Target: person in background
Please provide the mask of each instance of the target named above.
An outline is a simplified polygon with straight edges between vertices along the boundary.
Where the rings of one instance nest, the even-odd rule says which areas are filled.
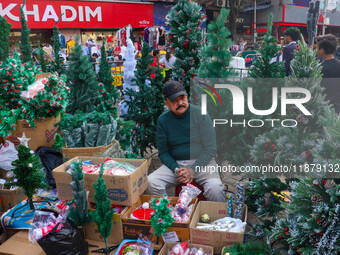
[[[157,57],[159,58],[160,56],[160,51],[156,49],[154,49],[152,55],[153,53],[153,64],[152,62],[151,66],[155,66],[156,68],[158,66]]]
[[[246,46],[247,42],[243,39],[245,38],[240,39],[242,40],[240,44],[239,50],[240,49],[242,51],[246,49]]]
[[[93,68],[96,74],[97,74],[97,63],[98,55],[97,53],[93,53],[91,59],[90,57],[90,61],[93,66]]]
[[[285,44],[287,44],[283,47],[283,51],[282,57],[283,55],[283,61],[285,61],[285,70],[286,76],[289,76],[291,73],[290,63],[294,56],[294,51],[298,49],[297,40],[298,40],[300,35],[300,31],[298,28],[294,27],[289,27],[291,28],[286,29],[284,33],[285,35]]]
[[[323,60],[322,64],[321,62],[322,68],[323,79],[321,83],[321,86],[325,87],[325,92],[326,96],[325,100],[333,104],[336,112],[340,114],[340,80],[335,78],[340,78],[340,61],[334,58],[334,54],[337,48],[337,44],[336,37],[330,34],[321,37],[317,39],[317,55]]]
[[[173,56],[170,49],[167,49],[166,54],[163,58],[160,59],[159,63],[163,65],[164,65],[165,75],[165,82],[169,81],[171,76],[172,70],[174,68],[174,64],[176,60],[176,57]]]

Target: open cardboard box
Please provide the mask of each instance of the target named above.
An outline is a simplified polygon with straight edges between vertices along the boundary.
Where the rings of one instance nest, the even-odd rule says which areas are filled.
[[[95,155],[96,154],[102,153],[104,152],[114,145],[117,141],[115,139],[112,143],[106,146],[88,147],[82,147],[70,148],[66,147],[62,148],[62,153],[66,156],[71,159],[78,156],[85,157],[85,156],[90,157]]]
[[[26,196],[22,188],[19,187],[14,190],[6,189],[0,189],[1,208],[3,212],[7,211],[9,209],[14,207],[26,198]]]
[[[116,244],[120,244],[123,240],[123,234],[122,219],[122,215],[127,211],[128,207],[123,208],[122,212],[118,214],[116,213],[114,214],[112,219],[113,223],[113,225],[111,233],[109,237],[108,238],[108,242],[111,243]],[[86,234],[87,238],[91,240],[105,242],[105,241],[101,236],[97,226],[95,222],[93,221],[92,221],[86,225]],[[89,205],[89,211],[94,211],[94,208],[95,204],[91,203]]]
[[[195,244],[189,243],[188,247],[191,248],[195,248],[199,249],[202,248],[208,255],[212,255],[214,254],[214,250],[213,247],[209,246],[202,245],[198,244]],[[158,255],[168,255],[168,251],[172,251],[171,250],[174,246],[178,244],[178,242],[165,242],[163,246]]]
[[[55,134],[59,132],[59,127],[54,126],[60,121],[60,114],[56,117],[47,118],[43,121],[36,121],[36,128],[31,128],[27,122],[27,121],[18,120],[16,124],[16,129],[11,132],[11,136],[8,138],[4,138],[5,140],[9,140],[17,146],[20,144],[18,137],[22,137],[24,131],[26,136],[26,137],[31,139],[28,142],[29,147],[34,151],[41,146],[52,147],[54,143],[54,138]]]
[[[235,243],[242,243],[243,241],[245,230],[245,226],[241,233],[224,232],[220,231],[206,230],[196,228],[197,223],[200,221],[201,215],[206,214],[210,216],[211,222],[228,216],[228,203],[205,201],[200,201],[195,211],[190,224],[190,232],[191,242],[196,244],[209,245],[214,247],[215,253],[220,253],[223,247],[227,245],[231,245]],[[247,207],[248,206],[244,205],[242,215],[242,221],[245,222],[247,221]],[[233,213],[235,209],[235,205],[233,205]]]
[[[148,183],[148,172],[147,161],[144,159],[133,159],[113,158],[113,160],[120,162],[126,162],[131,164],[138,168],[130,175],[126,176],[103,175],[107,188],[108,197],[110,200],[111,204],[128,206],[132,206],[139,198],[140,195],[147,189]],[[99,164],[106,160],[106,158],[96,157],[76,157],[61,165],[53,170],[53,175],[55,179],[58,193],[58,198],[61,200],[73,200],[73,195],[70,183],[72,180],[71,176],[66,172],[67,168],[73,161],[82,160],[84,161],[91,160],[93,164]],[[98,174],[89,174],[85,173],[84,176],[85,184],[85,188],[89,193],[89,202],[95,202],[93,197],[95,192],[92,184],[97,183],[98,178]]]
[[[154,230],[151,226],[150,220],[146,220],[134,219],[130,218],[130,216],[134,210],[145,202],[151,201],[153,197],[161,198],[161,196],[142,195],[135,204],[126,211],[122,217],[123,225],[123,229],[124,239],[137,239],[141,233],[149,239],[147,240],[156,240],[155,236],[151,235]],[[189,205],[193,204],[193,208],[189,218],[187,222],[183,223],[173,222],[171,226],[167,232],[176,232],[177,236],[180,241],[185,241],[190,240],[189,227],[190,222],[195,210],[197,202],[197,198],[194,198]],[[175,206],[178,200],[178,197],[169,197],[171,205]],[[159,241],[164,242],[162,236]]]

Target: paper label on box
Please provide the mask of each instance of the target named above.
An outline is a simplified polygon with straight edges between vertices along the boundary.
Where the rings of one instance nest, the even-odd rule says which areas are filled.
[[[179,242],[179,239],[176,232],[174,231],[165,233],[162,235],[164,242]]]

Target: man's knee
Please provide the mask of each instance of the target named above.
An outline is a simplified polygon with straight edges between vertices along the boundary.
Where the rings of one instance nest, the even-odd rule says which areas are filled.
[[[210,179],[205,183],[204,188],[204,196],[210,201],[225,202],[226,200],[224,192],[224,187],[220,179],[214,178],[215,179]]]

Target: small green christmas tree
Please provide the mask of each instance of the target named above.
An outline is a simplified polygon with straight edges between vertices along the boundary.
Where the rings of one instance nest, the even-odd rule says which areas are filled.
[[[203,78],[225,78],[229,76],[232,70],[226,67],[228,67],[232,57],[229,50],[232,44],[230,37],[230,31],[225,25],[229,14],[229,10],[222,8],[220,14],[215,22],[209,23],[207,33],[207,44],[202,47],[200,51],[201,64],[199,70],[199,76]]]
[[[11,24],[8,23],[6,18],[5,18],[2,16],[0,16],[0,61],[4,61],[8,58],[9,54],[9,39]]]
[[[109,254],[109,249],[107,239],[110,235],[112,228],[113,224],[112,219],[114,211],[111,207],[110,201],[107,197],[107,188],[105,182],[106,181],[102,178],[104,170],[102,163],[101,165],[97,183],[93,184],[95,191],[94,197],[96,206],[96,210],[94,212],[90,212],[90,216],[97,225],[101,235],[105,239],[106,249],[106,253]]]
[[[159,237],[164,234],[175,220],[171,215],[170,202],[166,197],[162,198],[153,198],[151,208],[155,209],[155,211],[152,215],[150,221],[152,226],[155,230],[155,234],[157,238],[156,244],[159,244]]]
[[[58,20],[53,27],[53,36],[51,39],[53,42],[54,57],[55,59],[52,63],[51,70],[58,73],[60,75],[64,74],[65,75],[66,75],[66,71],[62,64],[61,59],[59,56],[59,53],[61,45],[59,35],[59,29],[57,26],[63,14],[61,14]]]
[[[74,114],[78,110],[83,111],[84,113],[93,111],[98,103],[100,95],[98,92],[98,84],[96,80],[96,76],[88,57],[83,55],[82,47],[79,43],[79,37],[78,34],[75,38],[76,43],[70,55],[70,63],[68,69],[68,79],[73,83],[70,87],[71,91],[69,104],[67,108],[67,112]]]
[[[27,25],[27,24],[23,10],[26,0],[24,0],[23,4],[20,8],[20,13],[21,19],[20,17],[21,27],[20,48],[22,55],[22,62],[25,63],[32,61],[32,54],[31,45],[29,40],[30,30]]]
[[[223,251],[223,255],[229,254],[230,255],[259,255],[272,254],[276,254],[271,252],[271,249],[269,245],[265,243],[257,242],[247,242],[249,243],[239,244],[234,244],[231,246],[226,246]]]
[[[156,69],[151,66],[153,59],[150,53],[151,49],[147,43],[143,43],[142,55],[137,62],[137,69],[135,72],[135,84],[139,89],[138,93],[132,89],[126,89],[125,94],[132,100],[124,102],[128,105],[128,114],[123,117],[127,120],[133,120],[137,125],[133,128],[132,139],[132,147],[133,151],[143,157],[147,151],[147,147],[151,149],[156,146],[156,126],[157,120],[164,108],[164,100],[162,97],[162,83],[160,79],[161,73],[159,68]],[[153,78],[150,77],[154,74]]]
[[[168,35],[171,48],[173,49],[176,60],[172,74],[172,79],[182,82],[189,96],[190,92],[190,80],[196,76],[200,63],[198,53],[201,43],[201,37],[200,26],[205,21],[205,17],[202,11],[201,12],[202,7],[196,3],[186,0],[179,0],[178,4],[171,9],[168,15],[167,26],[171,27]]]
[[[104,84],[106,90],[113,98],[113,104],[118,99],[119,95],[118,89],[112,84],[113,82],[113,78],[110,65],[109,64],[106,57],[105,41],[104,39],[101,49],[101,57],[98,75],[98,81]]]
[[[70,184],[73,192],[74,198],[70,206],[70,211],[68,215],[68,219],[76,226],[82,226],[84,233],[84,237],[86,240],[86,234],[85,227],[86,223],[90,221],[91,217],[88,214],[88,202],[87,193],[84,186],[84,175],[82,171],[82,161],[75,161],[77,162],[72,162],[71,167],[67,172],[71,175],[72,181]]]
[[[66,144],[64,138],[58,133],[57,132],[54,138],[55,142],[53,145],[53,148],[61,150],[65,145]]]
[[[12,170],[14,174],[13,185],[15,185],[23,188],[25,194],[28,198],[29,205],[31,210],[35,210],[32,199],[35,190],[39,188],[43,189],[49,187],[45,182],[45,175],[39,156],[35,154],[31,149],[25,146],[20,144],[17,149],[18,151],[18,159],[12,162],[12,164],[15,168]]]
[[[40,43],[38,40],[38,49],[40,58],[40,62],[41,68],[43,73],[46,73],[47,72],[47,68],[45,58],[45,54],[44,50],[40,47]]]

